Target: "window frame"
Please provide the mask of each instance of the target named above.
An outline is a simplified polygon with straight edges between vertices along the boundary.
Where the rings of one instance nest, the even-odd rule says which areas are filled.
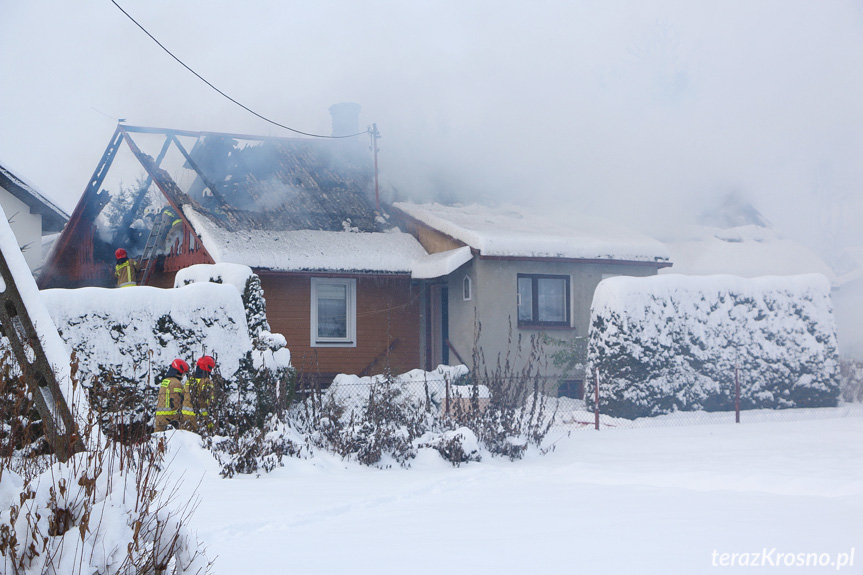
[[[462,288],[463,301],[472,301],[472,281],[470,277],[466,275],[463,279],[463,290]]]
[[[516,312],[517,322],[518,327],[536,327],[545,328],[549,327],[562,328],[572,328],[571,293],[571,276],[563,274],[543,274],[517,273],[516,290],[517,308]],[[563,280],[565,285],[565,319],[562,321],[546,321],[537,319],[539,315],[539,296],[538,287],[540,279],[552,279]],[[531,279],[531,320],[522,320],[519,315],[521,295],[518,288],[521,279]]]
[[[357,343],[356,330],[356,278],[351,278],[312,277],[310,284],[310,347],[356,347]],[[337,285],[346,287],[346,307],[345,311],[346,321],[346,337],[318,337],[318,287],[322,285]]]

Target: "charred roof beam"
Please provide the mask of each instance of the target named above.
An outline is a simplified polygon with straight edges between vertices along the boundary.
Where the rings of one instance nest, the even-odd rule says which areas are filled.
[[[172,133],[169,137],[177,147],[191,168],[194,170],[214,196],[221,204],[226,205],[225,199],[218,191],[215,183],[210,180],[197,165],[181,143],[177,138],[175,134]]]
[[[149,174],[135,199],[131,208],[124,216],[122,222],[115,232],[113,239],[113,245],[118,246],[122,246],[127,243],[129,236],[129,230],[133,221],[141,206],[154,179]],[[155,166],[159,168],[170,146],[172,136],[168,136],[165,140],[158,156],[155,161]]]

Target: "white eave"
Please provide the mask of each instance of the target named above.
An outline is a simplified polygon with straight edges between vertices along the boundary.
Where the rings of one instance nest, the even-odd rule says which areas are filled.
[[[411,274],[413,279],[429,279],[441,277],[448,275],[472,259],[471,247],[466,246],[455,249],[428,255],[417,259],[414,263]]]

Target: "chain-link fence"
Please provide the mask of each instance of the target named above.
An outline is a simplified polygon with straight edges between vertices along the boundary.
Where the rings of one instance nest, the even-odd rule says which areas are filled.
[[[580,381],[550,377],[534,376],[522,379],[515,377],[497,378],[475,381],[468,376],[454,379],[433,376],[426,371],[419,375],[408,374],[394,378],[362,378],[354,377],[339,379],[321,393],[322,399],[334,401],[347,412],[354,410],[357,414],[372,401],[395,401],[440,418],[464,416],[474,410],[482,411],[503,407],[519,410],[523,417],[538,418],[554,427],[566,429],[591,429],[604,430],[634,428],[686,426],[719,424],[781,422],[848,417],[863,417],[863,403],[839,400],[836,407],[765,409],[698,410],[686,411],[679,410],[647,417],[627,418],[603,412],[603,390],[600,378],[598,403],[595,396],[585,398],[585,385]],[[588,393],[595,394],[595,388],[588,386]]]

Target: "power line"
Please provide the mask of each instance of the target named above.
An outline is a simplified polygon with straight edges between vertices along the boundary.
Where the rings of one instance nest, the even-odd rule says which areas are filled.
[[[295,133],[311,137],[322,138],[337,139],[354,137],[368,133],[368,131],[359,132],[354,134],[338,136],[329,136],[304,132],[279,123],[264,116],[253,110],[225,93],[199,74],[169,50],[145,28],[118,4],[116,0],[110,0],[121,12],[139,28],[163,50],[185,68],[219,94],[240,107],[257,117],[269,123]]]

